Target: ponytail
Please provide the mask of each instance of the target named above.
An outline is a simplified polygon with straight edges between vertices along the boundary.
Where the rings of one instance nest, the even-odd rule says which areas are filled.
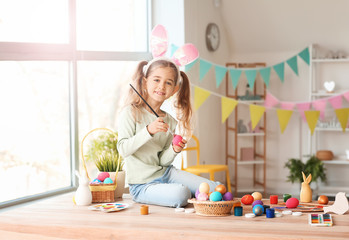
[[[179,121],[179,128],[180,132],[183,132],[183,135],[187,137],[191,137],[192,131],[192,118],[193,112],[191,104],[190,89],[190,84],[188,76],[183,72],[181,70],[180,73],[182,81],[180,81],[179,85],[179,89],[177,93],[177,98],[174,104],[175,107],[177,111],[177,118]]]

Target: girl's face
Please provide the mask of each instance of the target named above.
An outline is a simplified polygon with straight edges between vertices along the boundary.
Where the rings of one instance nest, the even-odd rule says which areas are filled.
[[[172,68],[168,67],[158,67],[153,70],[146,79],[146,88],[148,95],[147,100],[149,100],[155,103],[161,103],[161,104],[167,99],[173,95],[178,89],[178,86],[175,86],[175,74]]]

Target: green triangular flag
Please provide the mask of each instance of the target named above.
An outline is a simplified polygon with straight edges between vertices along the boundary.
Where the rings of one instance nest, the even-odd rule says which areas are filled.
[[[227,68],[225,67],[216,65],[215,68],[216,83],[216,87],[218,88],[222,81],[227,71]]]
[[[295,56],[287,60],[287,63],[290,67],[295,73],[298,77],[298,67],[297,60],[297,56]]]
[[[241,77],[242,70],[236,69],[230,69],[229,71],[230,73],[230,75],[232,82],[233,87],[235,90],[237,86],[239,81],[240,75]]]
[[[269,67],[261,69],[259,71],[265,83],[266,87],[270,86],[269,85],[270,77],[271,68]]]
[[[284,83],[284,62],[283,62],[281,63],[280,63],[276,65],[273,66],[273,67],[275,71],[279,77],[282,83],[283,81]]]
[[[213,64],[209,62],[204,60],[200,59],[200,63],[199,76],[199,80],[201,81],[210,69],[212,65]]]
[[[245,76],[246,74],[247,79],[250,89],[253,89],[254,87],[255,79],[256,81],[257,70],[244,70],[245,72]]]
[[[310,58],[309,49],[308,47],[306,48],[298,54],[309,66],[310,64]]]
[[[178,48],[179,47],[173,44],[171,44],[171,48],[170,55],[172,57],[174,53]]]
[[[195,60],[189,64],[185,65],[185,72],[189,71],[195,64],[197,61],[198,63],[198,59]]]

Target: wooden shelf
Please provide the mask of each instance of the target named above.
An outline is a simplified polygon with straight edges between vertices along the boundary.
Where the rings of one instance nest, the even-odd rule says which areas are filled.
[[[326,58],[322,59],[312,59],[311,61],[315,63],[342,63],[340,62],[346,63],[348,62],[349,64],[349,58],[345,58],[331,59]]]
[[[263,136],[266,134],[263,132],[261,133],[239,133],[236,135],[240,137],[244,137],[259,136]]]

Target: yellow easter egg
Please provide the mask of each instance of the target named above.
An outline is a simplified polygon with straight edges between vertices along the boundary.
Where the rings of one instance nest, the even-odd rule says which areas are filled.
[[[210,188],[209,184],[205,182],[201,183],[199,187],[199,191],[200,193],[204,193],[209,194]]]
[[[259,192],[253,192],[251,195],[253,196],[254,200],[262,200],[262,194]]]

